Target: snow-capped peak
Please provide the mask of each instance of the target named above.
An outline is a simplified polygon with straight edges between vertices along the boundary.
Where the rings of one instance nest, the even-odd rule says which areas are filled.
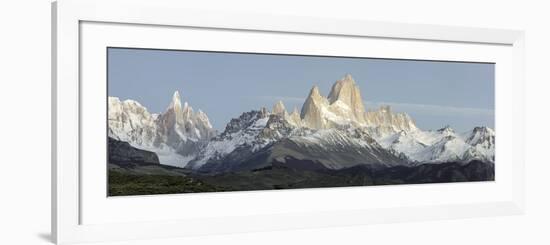
[[[180,166],[181,167],[194,157],[194,149],[216,135],[216,131],[212,127],[207,115],[203,111],[194,112],[192,107],[186,102],[182,106],[180,93],[175,91],[168,107],[165,112],[158,114],[150,114],[145,107],[142,106],[137,102],[129,100],[122,102],[117,97],[109,97],[109,136],[129,143],[134,147],[156,152],[159,156],[161,164]]]
[[[486,127],[475,127],[467,137],[466,140],[469,143],[474,145],[482,142],[486,140],[490,137],[494,137],[495,133],[493,129]]]
[[[453,129],[448,125],[446,125],[446,126],[437,130],[437,132],[441,133],[442,134],[447,136],[451,135],[455,135],[455,133],[454,129]]]

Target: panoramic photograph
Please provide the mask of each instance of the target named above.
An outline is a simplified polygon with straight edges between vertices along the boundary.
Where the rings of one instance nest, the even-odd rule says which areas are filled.
[[[463,62],[299,55],[121,48],[109,47],[107,51],[107,154],[108,196],[117,196],[313,188],[345,187],[488,181],[495,181],[495,90],[494,63]]]

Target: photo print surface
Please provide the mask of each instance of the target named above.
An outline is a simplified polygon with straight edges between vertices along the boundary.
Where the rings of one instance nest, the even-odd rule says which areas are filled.
[[[494,63],[460,62],[269,54],[118,48],[109,47],[107,51],[107,80],[108,196],[115,196],[336,187],[483,181],[495,181],[495,139],[494,122],[495,92]]]

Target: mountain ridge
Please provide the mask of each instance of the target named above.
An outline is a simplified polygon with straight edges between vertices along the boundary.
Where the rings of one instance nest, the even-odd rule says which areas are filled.
[[[109,106],[108,115],[108,136],[120,141],[126,141],[134,147],[155,152],[159,155],[160,160],[162,164],[183,167],[187,162],[195,157],[195,152],[200,148],[211,138],[216,135],[216,131],[212,127],[206,114],[200,110],[195,113],[191,106],[186,102],[182,105],[179,91],[175,91],[169,105],[163,113],[157,114],[150,114],[147,109],[139,103],[133,100],[126,100],[122,101],[117,97],[108,97]]]
[[[351,75],[347,74],[333,84],[328,96],[324,97],[317,86],[312,87],[300,110],[296,107],[290,114],[282,101],[277,101],[270,111],[265,108],[244,112],[238,117],[230,120],[223,131],[218,134],[212,127],[207,115],[199,109],[196,113],[187,102],[182,104],[179,92],[175,92],[169,105],[163,114],[151,114],[137,101],[121,101],[115,97],[109,97],[109,136],[122,141],[127,141],[135,147],[157,152],[161,163],[183,167],[199,171],[241,171],[267,167],[271,164],[292,164],[311,167],[315,164],[328,169],[344,169],[359,165],[368,165],[384,167],[417,165],[422,163],[467,162],[474,160],[494,163],[494,129],[480,126],[462,134],[455,133],[450,127],[429,131],[424,131],[418,128],[413,120],[408,114],[401,112],[393,112],[390,106],[382,106],[373,110],[365,110],[359,87]]]

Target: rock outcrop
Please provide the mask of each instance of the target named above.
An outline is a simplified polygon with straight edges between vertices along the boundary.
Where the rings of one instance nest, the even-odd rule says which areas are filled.
[[[146,165],[155,165],[160,164],[158,156],[153,152],[139,149],[132,147],[129,143],[121,141],[116,140],[108,136],[108,162],[112,164],[120,165],[124,166],[129,165],[133,166]]]

